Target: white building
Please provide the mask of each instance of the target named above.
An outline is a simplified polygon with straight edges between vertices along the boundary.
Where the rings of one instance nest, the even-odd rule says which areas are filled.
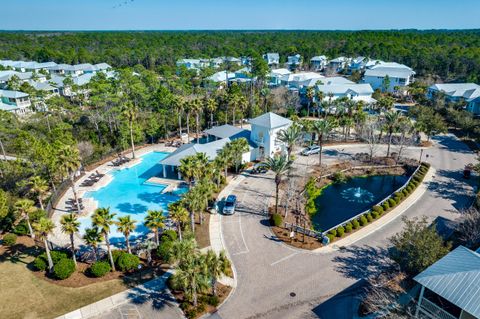
[[[297,55],[289,56],[287,58],[287,65],[288,69],[293,70],[297,69],[302,63],[302,58],[300,54],[295,54]]]
[[[282,84],[281,81],[281,79],[293,73],[290,70],[283,68],[279,69],[272,69],[269,75],[269,85],[272,86],[278,86]]]
[[[304,87],[309,86],[314,86],[318,81],[322,81],[325,77],[319,73],[311,72],[301,72],[297,73],[293,73],[287,74],[280,78],[281,85],[285,86],[291,90],[299,90]]]
[[[316,71],[322,71],[326,66],[328,62],[328,60],[326,56],[322,55],[323,56],[316,56],[310,59],[311,68]]]
[[[277,153],[286,153],[286,145],[278,140],[278,135],[279,131],[286,129],[294,123],[290,120],[271,112],[269,112],[250,120],[251,128],[250,140],[257,145],[253,158],[260,160],[266,157],[272,157]]]
[[[352,71],[361,71],[366,68],[366,67],[368,60],[366,57],[359,56],[351,60],[349,66],[349,70]]]
[[[274,68],[278,67],[278,66],[280,62],[280,57],[278,53],[268,53],[264,55],[263,56],[263,57],[266,61],[269,67]]]
[[[465,104],[466,110],[476,115],[480,115],[480,85],[473,83],[451,83],[449,84],[435,84],[429,87],[427,92],[427,96],[430,100],[434,98],[436,93],[442,92],[445,96],[445,100],[449,102],[464,102]]]
[[[393,62],[386,63],[384,62],[382,63],[377,63],[366,70],[363,79],[363,83],[369,83],[374,90],[380,89],[381,90],[385,90],[385,88],[387,92],[394,92],[396,87],[404,87],[408,85],[413,82],[415,73],[412,69],[407,66]],[[386,80],[388,77],[388,81]]]
[[[377,101],[371,97],[374,92],[370,84],[361,84],[351,83],[349,84],[327,84],[317,85],[315,88],[316,92],[322,92],[324,97],[323,100],[326,101],[332,101],[341,98],[345,97],[351,100],[356,101],[362,101],[368,104],[374,103]]]
[[[340,72],[344,70],[347,66],[350,60],[349,58],[341,56],[329,61],[329,67],[336,72]]]
[[[6,111],[14,113],[18,115],[22,115],[27,114],[31,112],[30,105],[31,107],[31,102],[28,94],[22,92],[16,91],[4,90],[0,90],[0,110]]]

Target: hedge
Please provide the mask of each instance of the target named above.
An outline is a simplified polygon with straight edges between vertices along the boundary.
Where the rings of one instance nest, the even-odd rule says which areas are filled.
[[[351,224],[350,222],[346,224],[345,227],[345,231],[346,233],[350,233],[351,232],[353,228],[352,223]]]
[[[393,199],[394,198],[390,198],[388,199],[389,205],[389,206],[393,208],[394,207],[397,205],[397,200]]]
[[[283,223],[283,217],[279,214],[272,214],[271,217],[271,224],[278,227],[281,227]]]
[[[390,205],[388,200],[386,200],[386,201],[382,203],[382,207],[384,211],[386,211],[390,209]]]
[[[380,216],[378,212],[374,211],[371,212],[373,218],[376,219]]]
[[[329,234],[333,235],[335,238],[337,235],[337,230],[335,229],[333,229],[329,231]]]
[[[382,214],[384,211],[384,209],[380,206],[376,205],[372,207],[372,211],[374,211],[378,213],[378,214]]]
[[[117,263],[118,268],[122,271],[130,271],[136,269],[140,263],[140,261],[139,257],[132,254],[126,253],[124,253],[118,258]]]
[[[366,214],[366,219],[367,217],[368,222],[372,222],[373,221],[373,217],[370,212]]]
[[[358,220],[356,219],[352,221],[352,225],[353,229],[356,229],[360,227],[360,224]]]
[[[95,277],[102,277],[106,274],[111,271],[111,267],[109,263],[106,261],[100,261],[93,263],[89,269],[90,274],[94,276]]]
[[[56,278],[62,280],[67,278],[71,276],[75,270],[75,264],[73,260],[69,258],[65,258],[58,261],[58,262],[54,267],[54,274]]]
[[[364,226],[368,224],[368,220],[366,216],[364,215],[363,214],[360,218],[359,222],[361,226]]]
[[[43,252],[43,253],[37,256],[34,261],[34,267],[38,270],[45,271],[48,267],[48,261],[47,257],[46,252]],[[62,251],[56,251],[54,250],[50,252],[53,264],[55,265],[60,261],[64,259],[67,259],[68,257],[67,253],[66,253]]]
[[[341,226],[337,228],[337,237],[342,237],[344,235],[345,231],[344,227],[342,226]]]
[[[329,233],[326,235],[329,239],[329,242],[332,242],[336,236],[332,235],[334,234]]]
[[[12,246],[16,244],[17,239],[17,235],[16,235],[13,233],[7,233],[7,234],[3,236],[3,244],[7,246]]]

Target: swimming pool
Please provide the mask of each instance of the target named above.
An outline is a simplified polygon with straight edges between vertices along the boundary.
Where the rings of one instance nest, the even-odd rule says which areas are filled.
[[[167,185],[158,185],[145,183],[150,177],[157,176],[161,176],[162,168],[159,162],[169,154],[164,152],[151,152],[141,156],[142,160],[140,163],[130,168],[110,172],[114,179],[106,186],[96,191],[86,193],[84,197],[95,199],[98,203],[98,207],[109,207],[111,212],[117,213],[115,218],[130,215],[132,219],[136,221],[137,226],[134,233],[131,234],[132,239],[145,234],[150,231],[142,224],[148,210],[160,210],[167,211],[168,204],[179,200],[181,194],[184,190],[180,189],[173,194],[161,194]],[[124,237],[121,233],[117,231],[116,226],[111,226],[110,238],[112,243],[124,242]],[[80,232],[83,236],[85,228],[91,227],[91,216],[79,218],[81,223]]]

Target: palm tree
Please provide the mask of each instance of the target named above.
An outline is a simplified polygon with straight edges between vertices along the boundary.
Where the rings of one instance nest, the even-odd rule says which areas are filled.
[[[118,231],[120,231],[125,237],[127,252],[131,254],[131,249],[129,239],[130,234],[135,230],[136,226],[135,223],[137,222],[134,220],[132,220],[130,215],[126,215],[128,216],[119,217],[117,222],[116,223]]]
[[[147,215],[145,218],[145,226],[147,227],[154,232],[156,244],[158,245],[160,244],[159,239],[159,229],[165,227],[165,219],[166,219],[163,213],[163,211],[159,210],[149,210],[148,212],[147,210]]]
[[[193,173],[195,181],[197,181],[205,177],[205,176],[208,172],[207,168],[208,166],[209,160],[205,152],[199,152],[193,156]]]
[[[200,129],[200,119],[199,117],[203,110],[203,108],[201,100],[199,98],[195,98],[197,99],[192,100],[191,105],[191,110],[194,114],[195,115],[196,129],[196,135],[197,143],[199,143]]]
[[[197,184],[195,188],[196,188],[199,194],[198,195],[202,200],[203,198],[204,203],[202,206],[203,210],[202,208],[199,212],[200,216],[200,225],[202,225],[204,219],[203,215],[203,211],[207,209],[208,207],[208,202],[211,198],[212,200],[213,195],[215,192],[215,185],[211,180],[211,179],[204,178]]]
[[[184,290],[185,294],[192,302],[194,307],[197,307],[198,303],[198,293],[200,293],[207,290],[209,286],[209,280],[208,275],[206,268],[205,258],[198,258],[198,256],[192,256],[191,258],[187,258],[184,262],[180,263],[172,279],[174,285],[180,287]]]
[[[168,261],[171,265],[177,266],[187,261],[188,259],[193,257],[198,258],[198,251],[196,242],[193,235],[188,237],[181,241],[175,241],[172,246],[169,256]]]
[[[130,139],[132,150],[132,158],[135,159],[135,150],[134,139],[133,130],[135,121],[138,113],[138,109],[135,105],[131,103],[127,103],[122,111],[123,116],[124,116],[128,123],[130,134]]]
[[[80,223],[77,219],[77,216],[71,213],[69,214],[63,215],[60,221],[61,226],[62,225],[61,229],[63,233],[69,235],[71,244],[72,257],[75,264],[77,266],[75,250],[74,236],[79,230]]]
[[[204,200],[202,196],[202,195],[197,187],[195,187],[189,190],[184,196],[182,201],[189,211],[190,218],[191,230],[193,233],[195,230],[195,212],[199,212],[203,209],[205,209],[204,206]]]
[[[272,158],[268,158],[263,164],[266,169],[272,170],[275,174],[276,195],[275,196],[275,214],[279,213],[278,212],[279,188],[283,175],[287,173],[290,170],[292,161],[288,159],[285,155],[279,156],[277,155]]]
[[[29,186],[29,193],[31,193],[37,196],[38,201],[42,210],[44,210],[44,207],[43,200],[49,188],[47,182],[39,176],[31,176],[26,184]]]
[[[399,124],[401,118],[401,114],[399,112],[394,111],[385,113],[385,125],[387,130],[388,138],[388,142],[387,153],[386,157],[389,157],[392,138],[394,132],[397,128]]]
[[[218,105],[215,99],[213,98],[209,98],[207,101],[206,105],[206,109],[210,112],[210,127],[214,126],[213,125],[213,119],[214,113],[216,110],[218,106]]]
[[[228,171],[228,167],[232,164],[233,158],[231,150],[229,147],[230,143],[227,143],[223,148],[219,150],[214,162],[224,171],[225,179],[227,178]]]
[[[238,101],[237,103],[239,108],[240,108],[242,116],[241,118],[241,122],[240,125],[242,129],[243,127],[244,117],[245,109],[246,109],[248,105],[248,100],[244,97],[246,96],[241,95],[238,97]]]
[[[229,271],[231,264],[224,251],[221,251],[218,256],[213,250],[208,250],[205,257],[206,261],[207,270],[211,279],[211,283],[214,297],[217,295],[217,281],[220,277],[224,275]]]
[[[87,245],[89,245],[93,247],[95,257],[95,261],[98,261],[98,244],[105,240],[102,234],[97,227],[92,227],[94,228],[89,228],[85,229],[85,234],[83,237],[83,239]]]
[[[182,135],[182,115],[184,111],[185,102],[182,96],[174,96],[173,101],[173,106],[176,110],[178,115],[178,120],[179,134],[180,139]]]
[[[318,136],[318,146],[320,147],[319,156],[319,164],[321,167],[322,163],[322,155],[323,141],[324,137],[330,133],[333,129],[335,124],[331,121],[327,120],[318,120],[313,123],[313,127],[316,132]]]
[[[313,101],[313,99],[315,95],[314,88],[312,87],[308,87],[306,92],[306,96],[308,101],[307,106],[307,118],[310,114],[310,108]]]
[[[192,110],[192,101],[190,101],[185,103],[183,108],[186,114],[186,120],[187,138],[187,143],[191,142],[190,141],[190,124],[189,126],[190,120],[190,114]]]
[[[14,209],[15,213],[21,217],[22,219],[26,221],[29,231],[31,238],[35,238],[35,234],[32,228],[32,226],[30,220],[30,214],[34,213],[37,209],[34,205],[33,201],[29,199],[21,199],[16,201],[14,205]]]
[[[106,244],[109,258],[113,272],[116,270],[111,251],[109,237],[110,227],[115,224],[114,218],[116,214],[115,213],[111,213],[109,208],[97,208],[92,216],[92,224],[99,229],[102,234]]]
[[[296,143],[297,143],[301,136],[301,130],[299,126],[294,124],[295,125],[292,125],[286,129],[279,131],[278,136],[277,134],[277,139],[287,145],[287,154],[289,160],[291,158],[291,154]]]
[[[76,172],[80,165],[80,157],[78,149],[69,145],[63,145],[59,150],[58,159],[59,167],[60,173],[61,171],[62,176],[66,176],[70,178],[71,184],[72,189],[77,208],[77,211],[80,215],[81,211],[75,186],[74,179],[74,172]]]
[[[177,203],[171,203],[169,206],[169,216],[176,226],[176,227],[179,237],[180,240],[183,240],[182,235],[182,226],[186,223],[187,223],[189,218],[189,214],[187,210],[180,202],[175,202]]]
[[[52,232],[55,227],[54,223],[49,219],[44,217],[41,217],[38,222],[34,223],[33,226],[38,237],[40,239],[44,241],[45,251],[46,251],[49,268],[50,273],[53,269],[53,264],[48,243],[48,237]]]
[[[318,116],[320,119],[320,112],[325,95],[323,91],[318,90],[315,94],[315,95],[317,102],[317,108]]]
[[[193,180],[195,176],[197,167],[196,168],[195,157],[196,156],[193,155],[182,158],[180,161],[180,165],[178,169],[180,173],[183,178],[188,184],[189,189],[191,188],[193,184]]]
[[[239,167],[242,161],[242,155],[247,152],[249,151],[249,146],[248,141],[244,138],[240,138],[232,141],[228,144],[231,150],[231,154],[233,154],[233,157],[235,164],[236,173],[238,173]]]

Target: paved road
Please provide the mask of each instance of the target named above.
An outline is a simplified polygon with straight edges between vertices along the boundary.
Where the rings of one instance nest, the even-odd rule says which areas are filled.
[[[345,251],[325,254],[315,254],[294,249],[276,241],[266,226],[268,220],[263,216],[250,213],[261,211],[274,189],[272,174],[267,175],[247,177],[233,192],[238,196],[242,211],[233,216],[222,216],[222,226],[224,239],[237,271],[238,279],[238,286],[226,303],[221,308],[214,318],[352,318],[356,304],[355,296],[361,288],[362,279],[375,275],[389,263],[385,258],[387,239],[403,227],[399,219],[385,226],[376,232],[364,238]],[[433,218],[439,216],[450,219],[456,219],[459,215],[458,210],[469,204],[472,188],[459,176],[465,164],[475,161],[475,157],[466,146],[450,135],[435,138],[435,146],[425,151],[423,155],[428,154],[428,161],[438,170],[425,195],[404,214],[409,217],[424,215]],[[331,148],[326,151],[325,161],[330,162],[341,157],[349,158],[350,154],[367,151],[357,146]],[[420,154],[420,149],[408,149],[404,153],[416,159]],[[307,161],[316,161],[317,157],[310,157]]]

